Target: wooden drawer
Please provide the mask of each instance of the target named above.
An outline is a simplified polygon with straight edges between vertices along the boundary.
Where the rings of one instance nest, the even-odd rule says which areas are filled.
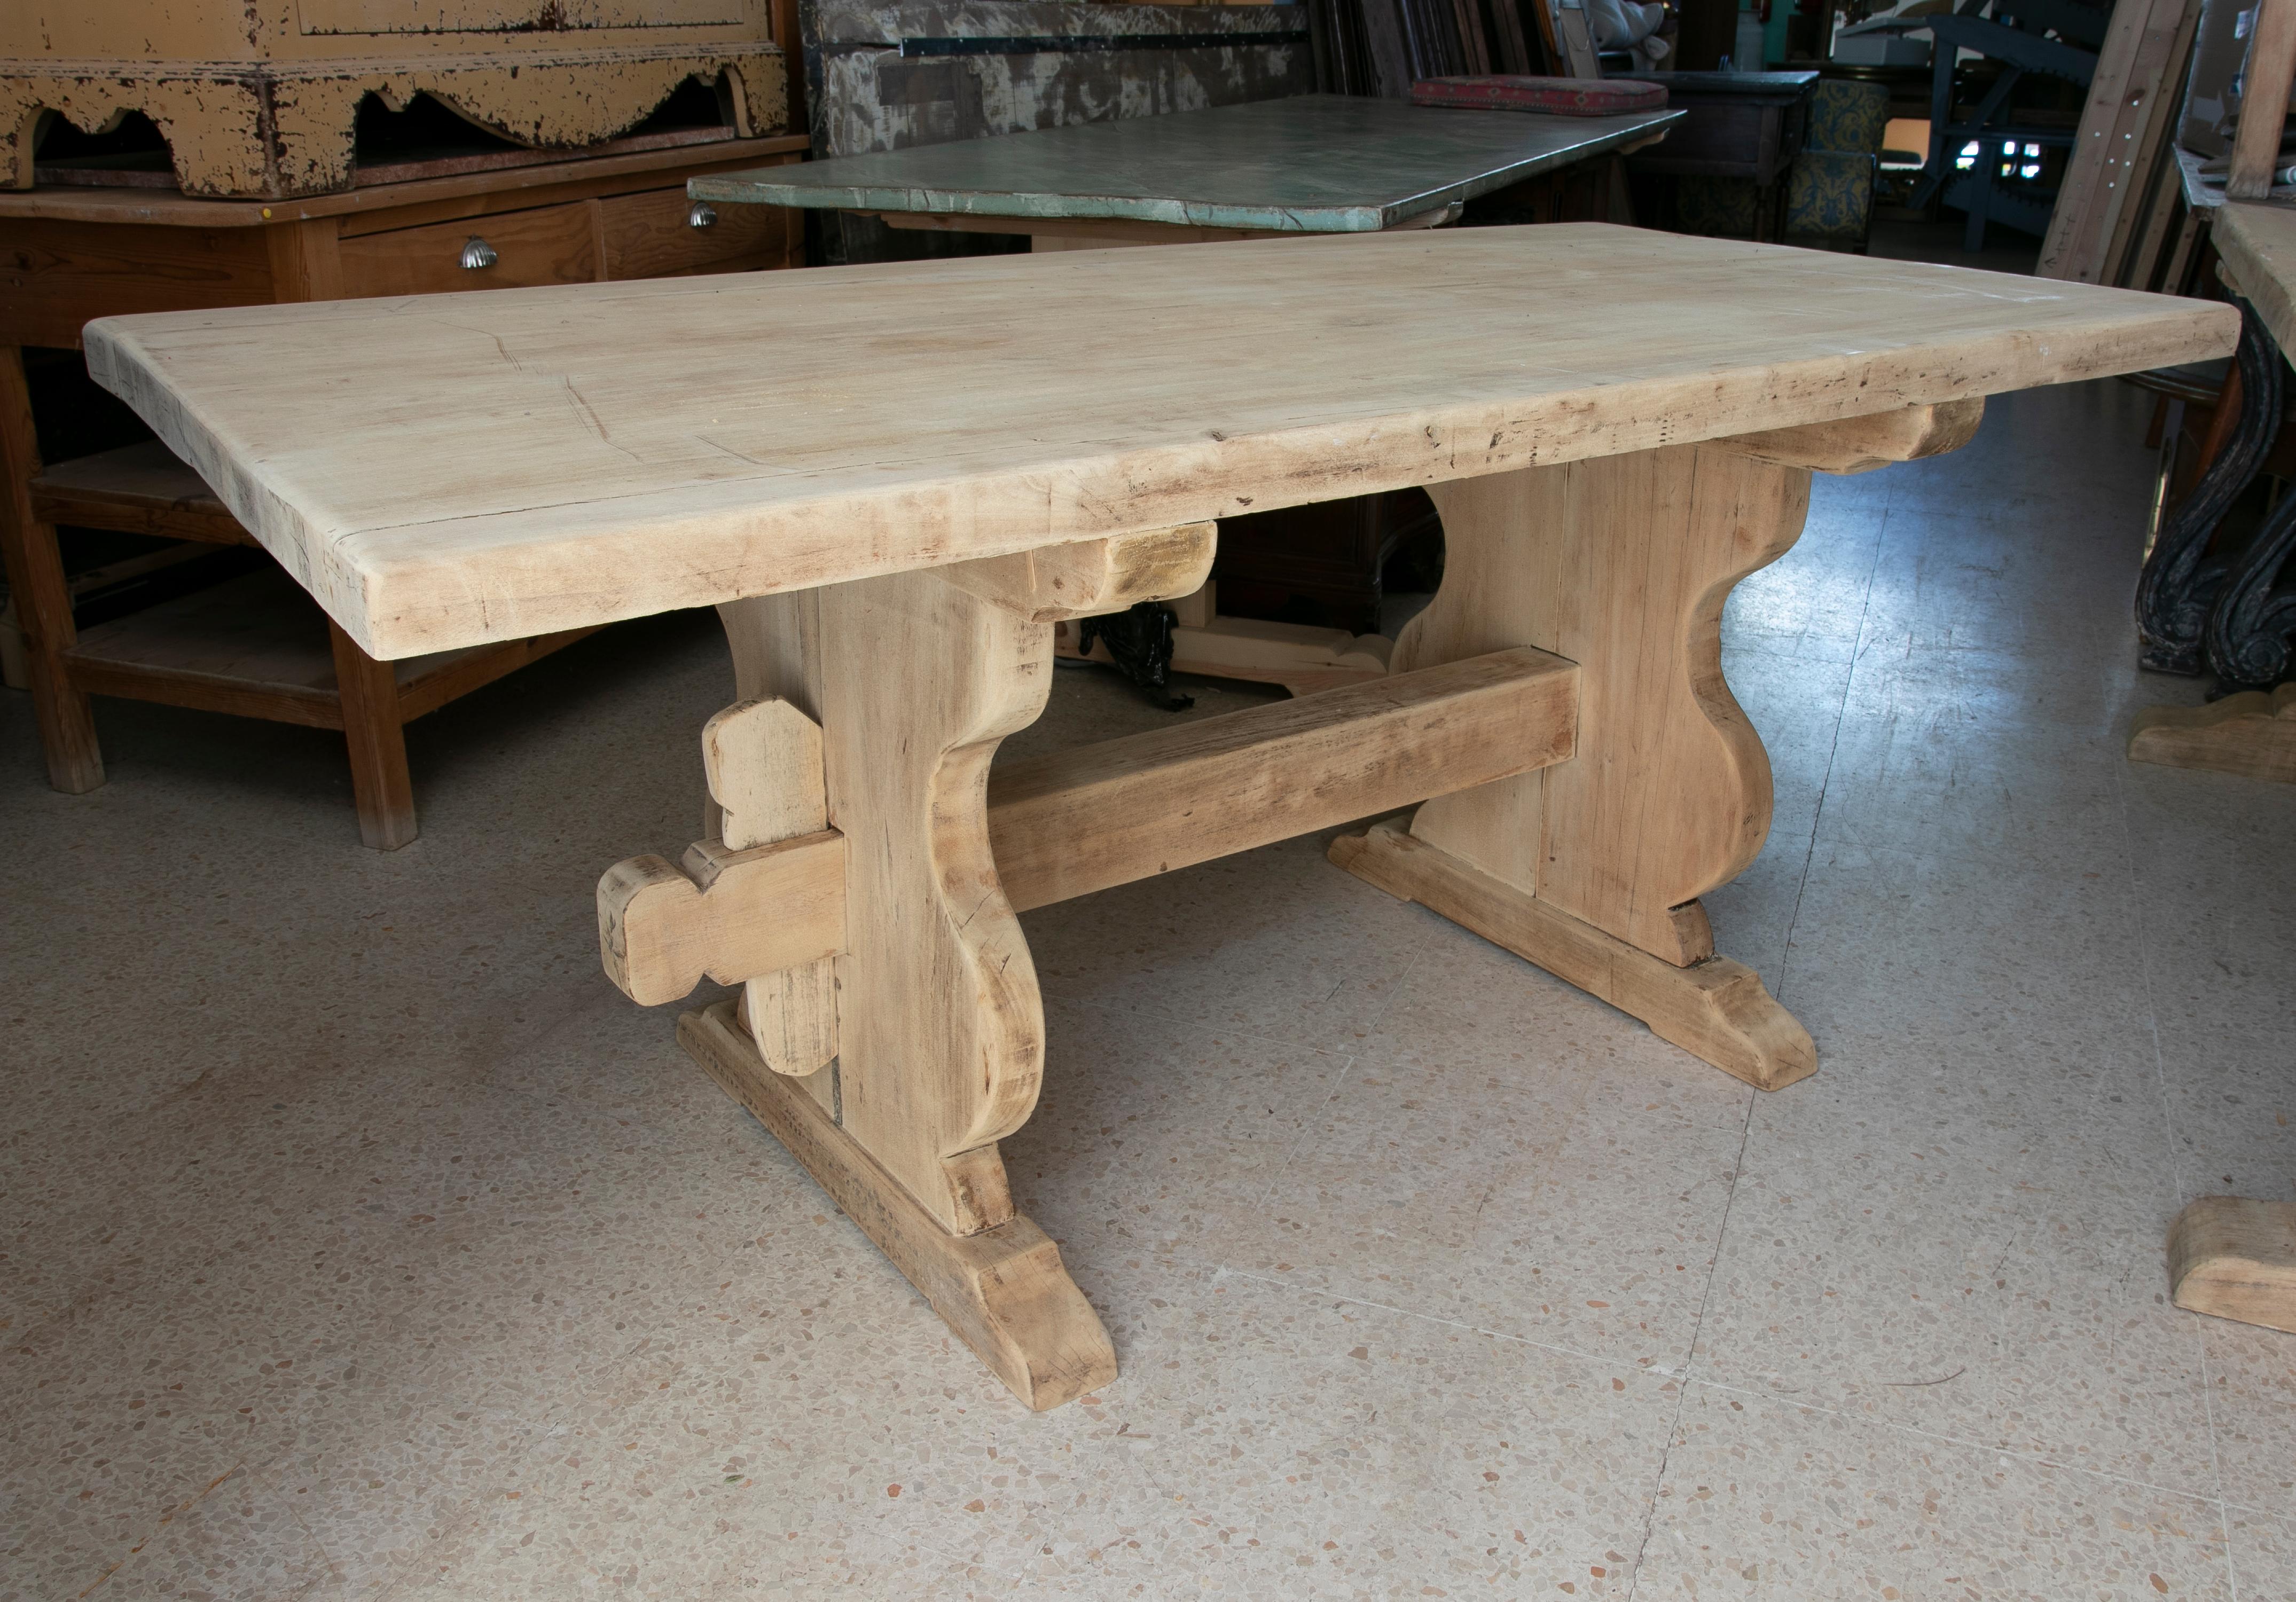
[[[694,228],[688,220],[693,204],[682,186],[611,197],[600,200],[607,279],[622,280],[669,276],[701,272],[775,268],[793,265],[802,237],[801,223],[793,208],[722,203],[712,207],[716,220],[707,227]]]
[[[578,201],[568,204],[488,215],[448,223],[347,237],[340,241],[343,295],[349,297],[406,295],[591,282],[600,278],[593,201]],[[496,263],[484,268],[465,268],[460,264],[467,243],[475,236],[496,252]]]

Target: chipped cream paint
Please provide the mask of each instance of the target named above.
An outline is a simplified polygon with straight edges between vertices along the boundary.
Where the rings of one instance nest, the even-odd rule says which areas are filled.
[[[1292,14],[1259,6],[1192,6],[944,0],[826,0],[816,12],[822,93],[816,105],[816,145],[825,155],[852,155],[999,134],[1201,109],[1312,92],[1312,50],[1304,36],[1295,44],[904,59],[898,48],[902,37],[1260,32],[1292,20]]]
[[[257,0],[243,7],[94,0],[72,8],[35,0],[42,9],[0,8],[0,180],[20,189],[32,185],[34,142],[44,118],[58,114],[88,133],[114,127],[131,110],[148,115],[168,140],[179,186],[191,196],[282,198],[340,191],[352,182],[352,128],[360,101],[372,93],[397,109],[425,93],[508,139],[538,148],[574,148],[614,136],[634,127],[688,78],[725,79],[743,137],[784,131],[787,123],[787,71],[762,0],[417,0],[413,5],[364,0]],[[400,14],[434,32],[366,31]]]

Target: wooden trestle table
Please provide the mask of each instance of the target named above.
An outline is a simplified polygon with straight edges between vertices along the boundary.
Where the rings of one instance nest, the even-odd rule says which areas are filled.
[[[111,318],[86,331],[91,371],[133,405],[365,650],[384,659],[715,603],[732,642],[738,699],[702,731],[712,834],[677,862],[640,855],[608,870],[598,891],[605,969],[639,1002],[675,1001],[708,976],[742,993],[682,1017],[681,1042],[791,1149],[1024,1402],[1050,1407],[1114,1377],[1111,1345],[1048,1238],[1015,1211],[997,1144],[1029,1117],[1039,1091],[1045,1018],[1017,911],[1348,821],[1418,809],[1337,838],[1334,862],[1546,967],[1715,1066],[1767,1090],[1814,1071],[1812,1041],[1746,967],[1718,955],[1699,896],[1745,869],[1765,838],[1773,797],[1763,746],[1721,679],[1718,626],[1726,593],[1799,535],[1812,471],[1852,472],[1951,449],[1971,437],[1986,395],[2225,355],[2239,331],[2230,307],[2059,282],[1584,224],[1046,255]],[[1186,593],[1203,582],[1222,515],[1411,484],[1430,488],[1449,542],[1445,586],[1401,637],[1392,677],[991,770],[997,745],[1046,705],[1054,620]]]

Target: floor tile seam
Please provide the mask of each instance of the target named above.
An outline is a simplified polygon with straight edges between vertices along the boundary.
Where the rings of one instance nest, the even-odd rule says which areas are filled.
[[[145,1548],[179,1517],[193,1509],[234,1477],[253,1477],[254,1471],[249,1469],[245,1459],[234,1457],[229,1467],[194,1495],[177,1503],[170,1504],[159,1518],[126,1552],[79,1592],[74,1593],[74,1602],[101,1592],[119,1569]]]
[[[2276,1508],[2246,1501],[2229,1496],[2216,1499],[2228,1513],[2236,1512],[2255,1516],[2288,1529],[2292,1535],[2296,1535],[2296,1500],[2286,1507]]]
[[[1786,928],[1777,985],[1772,995],[1784,1008],[1790,978],[1793,934],[1798,926],[1816,848],[1826,821],[1826,804],[1839,756],[1849,702],[1865,652],[1866,635],[1872,611],[1874,582],[1889,537],[1890,517],[1886,501],[1875,533],[1873,554],[1862,588],[1860,617],[1842,686],[1833,711],[1833,728],[1827,759],[1810,815],[1809,839]]]
[[[1855,650],[1835,709],[1833,735],[1813,813],[1810,838],[1784,936],[1777,982],[1771,993],[1783,1009],[1789,992],[1793,937],[1806,894],[1825,803],[1839,751],[1848,699],[1856,679],[1857,658]],[[1716,1234],[1715,1246],[1683,1370],[1686,1379],[1695,1361],[1706,1309],[1710,1304],[1714,1280],[1727,1245],[1726,1232],[1739,1180],[1743,1172],[1759,1092],[1750,1090],[1746,1096],[1738,1151],[1733,1163],[1730,1185]],[[1864,584],[1857,642],[1861,646],[1871,611],[1873,584],[1888,537],[1890,518],[1886,504],[1875,532],[1874,551]]]
[[[2231,1541],[2230,1518],[2233,1504],[2226,1495],[2219,1430],[2214,1414],[2213,1387],[2209,1360],[2207,1332],[2197,1315],[2190,1319],[2189,1337],[2195,1345],[2204,1423],[2208,1434],[2211,1475],[2217,1488],[2220,1524],[2223,1534],[2232,1602],[2237,1602],[2240,1595],[2237,1565]],[[2171,1163],[2175,1161],[2175,1142],[2170,1139]],[[2243,1506],[2242,1511],[2266,1512]]]
[[[2159,1026],[2159,996],[2138,874],[2136,854],[2128,798],[2125,762],[2116,764],[2114,790],[2121,825],[2124,883],[2129,913],[2136,932],[2143,993],[2156,1083],[2160,1091],[2162,1123],[2167,1134],[2172,1189],[2180,1205],[2188,1198],[2178,1157],[2174,1104]]]
[[[1704,1322],[1726,1246],[1726,1233],[1751,1136],[1756,1099],[1761,1092],[1748,1088],[1739,1148],[1732,1166],[1730,1182],[1716,1231],[1713,1251],[1678,1377],[1680,1386],[1645,1508],[1644,1527],[1635,1557],[1627,1602],[1633,1602],[1649,1542],[1653,1536],[1660,1500],[1667,1485],[1672,1453],[1693,1385],[1697,1383],[1691,1373],[1697,1359]],[[1784,990],[1784,974],[1782,968],[1779,984]],[[1790,947],[1792,923],[1790,920],[1788,939]]]
[[[1426,955],[1433,938],[1434,930],[1423,928],[1403,971],[1398,976],[1378,1011],[1366,1026],[1366,1038],[1376,1034],[1383,1025],[1388,1015],[1406,991]]]
[[[2136,934],[2143,993],[2168,1159],[2170,1192],[2180,1206],[2188,1200],[2177,1141],[2174,1096],[2167,1069],[2159,1022],[2159,995],[2145,917],[2128,789],[2126,756],[2114,765],[2114,792],[2121,829],[2124,887],[2129,915]],[[2214,1415],[2213,1389],[2206,1332],[2196,1326],[2189,1334],[2196,1351],[2202,1410],[2232,1602],[2239,1602],[2238,1566],[2231,1541],[2230,1505],[2226,1497],[2219,1429]]]
[[[272,1471],[293,1451],[291,1445],[258,1467],[250,1470],[250,1477],[264,1488],[266,1492],[283,1505],[291,1516],[325,1563],[327,1573],[340,1586],[348,1586],[346,1568],[327,1543],[303,1516],[295,1501],[272,1477]],[[295,1595],[307,1595],[313,1587],[307,1585]]]
[[[1611,1357],[1390,1303],[1334,1288],[1311,1287],[1272,1277],[1257,1271],[1223,1263],[1218,1265],[1218,1277],[1232,1277],[1271,1287],[1304,1299],[1359,1306],[1422,1322],[1545,1352],[1616,1375],[1622,1368],[1642,1375],[1680,1384],[1680,1371],[1655,1362],[1647,1367],[1636,1361]]]
[[[2088,856],[2073,850],[2056,856],[2057,869],[2034,867],[2035,854],[2004,845],[1998,849],[1983,845],[1958,846],[1951,850],[1923,848],[1877,837],[1879,832],[1859,834],[1860,823],[1855,819],[1841,819],[1829,826],[1823,821],[1814,822],[1808,830],[1812,857],[1818,846],[1840,846],[1905,861],[1910,864],[1951,866],[1965,863],[1976,867],[2005,871],[2037,884],[2062,884],[2066,869],[2080,872],[2083,863],[2096,863],[2106,869],[2120,866],[2116,852]]]
[[[1758,1091],[1747,1091],[1740,1140],[1690,1338],[1683,1361],[1676,1403],[1645,1505],[1643,1528],[1630,1573],[1628,1602],[1634,1602],[1671,1464],[1671,1457],[1693,1384],[1700,1339],[1727,1241],[1727,1230],[1750,1140]],[[1885,500],[1874,534],[1873,554],[1862,590],[1859,620],[1834,713],[1834,724],[1825,767],[1811,816],[1810,837],[1782,943],[1780,964],[1772,998],[1782,1009],[1785,1008],[1793,940],[1814,861],[1817,838],[1825,820],[1825,801],[1838,758],[1849,695],[1854,688],[1872,608],[1874,581],[1889,539],[1890,507]]]
[[[1123,1008],[1080,995],[1046,989],[1042,991],[1043,997],[1066,1005],[1087,1009],[1113,1018],[1138,1019],[1143,1017],[1177,1025],[1195,1032],[1222,1034],[1294,1051],[1309,1051],[1324,1057],[1350,1058],[1358,1053],[1270,1034],[1245,1026],[1218,1024],[1207,1021],[1201,1014],[1179,1012],[1147,1004]]]
[[[2181,1487],[2164,1484],[2068,1461],[2062,1456],[2028,1451],[1989,1441],[1958,1435],[1893,1419],[1863,1415],[1817,1401],[1799,1400],[1722,1380],[1685,1377],[1685,1391],[1693,1386],[1743,1398],[1771,1410],[1806,1410],[1827,1415],[1856,1428],[1877,1428],[1974,1452],[1990,1454],[2031,1467],[2045,1467],[2185,1500],[2221,1510],[2226,1506],[2221,1497]]]
[[[1357,1058],[1352,1055],[1344,1059],[1328,1091],[1314,1110],[1303,1115],[1291,1141],[1275,1165],[1267,1188],[1261,1194],[1258,1208],[1264,1214],[1272,1203],[1279,1188],[1311,1136],[1319,1119],[1337,1100],[1348,1083]]]

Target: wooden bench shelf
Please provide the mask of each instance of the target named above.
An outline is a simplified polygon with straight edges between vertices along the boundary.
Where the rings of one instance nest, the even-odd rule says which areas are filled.
[[[585,629],[415,657],[386,665],[365,656],[282,568],[266,566],[87,629],[61,657],[72,688],[83,691],[346,732],[349,738],[357,804],[366,842],[387,848],[414,838],[414,817],[402,725],[594,631]],[[158,441],[152,441],[57,464],[33,478],[30,494],[35,514],[48,523],[219,544],[254,544],[254,541],[199,476]]]
[[[791,163],[807,146],[801,135],[619,143],[487,170],[437,170],[286,202],[190,198],[169,188],[62,186],[0,192],[0,539],[49,781],[58,790],[84,794],[104,782],[88,696],[105,693],[344,731],[363,840],[379,849],[405,846],[417,832],[401,725],[580,636],[578,630],[387,665],[363,653],[308,602],[291,606],[278,576],[234,578],[199,597],[177,593],[141,617],[94,619],[82,640],[54,528],[66,525],[227,547],[256,543],[193,472],[154,443],[42,467],[24,349],[78,347],[90,320],[115,315],[766,270],[800,264],[803,233],[796,213],[777,207],[697,208],[685,188],[696,175]]]

